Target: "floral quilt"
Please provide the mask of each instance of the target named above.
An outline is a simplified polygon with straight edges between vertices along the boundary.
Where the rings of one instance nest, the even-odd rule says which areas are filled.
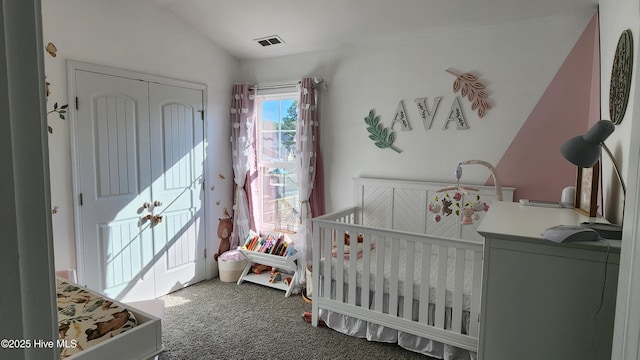
[[[61,358],[65,358],[113,337],[136,326],[137,322],[133,314],[126,309],[110,300],[87,289],[68,282],[60,278],[56,278],[59,333],[59,338],[65,346],[61,346]]]

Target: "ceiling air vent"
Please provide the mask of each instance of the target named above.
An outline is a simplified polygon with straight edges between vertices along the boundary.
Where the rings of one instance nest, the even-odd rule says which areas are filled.
[[[264,47],[284,43],[284,41],[280,37],[276,35],[272,35],[267,37],[255,39],[253,40],[255,41]]]

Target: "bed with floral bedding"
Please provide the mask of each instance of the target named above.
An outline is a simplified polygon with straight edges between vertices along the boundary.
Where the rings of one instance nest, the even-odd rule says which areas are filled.
[[[56,282],[59,337],[58,345],[62,359],[96,359],[119,358],[125,354],[134,358],[152,358],[162,350],[160,320],[148,314],[136,310],[81,286],[57,277]]]

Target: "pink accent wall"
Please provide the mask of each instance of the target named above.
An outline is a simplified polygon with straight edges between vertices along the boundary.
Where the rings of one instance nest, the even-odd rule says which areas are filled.
[[[563,158],[560,152],[560,147],[567,139],[585,132],[589,126],[600,119],[600,73],[598,17],[597,11],[554,77],[500,161],[496,166],[502,185],[515,187],[514,200],[529,199],[559,201],[562,189],[567,186],[576,185],[576,167]],[[491,176],[486,183],[493,184]]]

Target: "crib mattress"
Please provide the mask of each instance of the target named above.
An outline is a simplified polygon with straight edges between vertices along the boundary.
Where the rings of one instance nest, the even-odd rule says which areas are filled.
[[[463,293],[463,311],[469,311],[471,302],[471,294],[473,275],[473,253],[466,250],[465,259]],[[445,301],[445,306],[451,307],[453,303],[453,293],[455,278],[455,250],[450,247],[447,258],[448,263],[447,267]],[[434,246],[435,250],[431,252],[429,303],[435,303],[438,274],[438,249]],[[383,291],[385,295],[389,293],[390,280],[392,271],[391,266],[391,247],[389,243],[385,242],[384,270]],[[399,256],[399,262],[398,269],[392,269],[398,272],[398,293],[404,295],[406,267],[406,252],[400,249]],[[370,269],[369,285],[372,292],[375,288],[377,261],[377,253],[379,246],[372,247],[370,258]],[[419,301],[420,287],[422,274],[419,266],[414,266],[413,299]],[[364,262],[362,258],[358,258],[357,263],[356,286],[360,289],[362,285]],[[344,283],[348,284],[350,271],[348,259],[344,259]],[[332,280],[336,280],[336,269],[337,257],[331,257],[332,269],[331,274]],[[414,252],[414,264],[422,264],[422,251],[419,250]],[[325,259],[321,259],[320,264],[320,275],[324,275],[324,265]]]
[[[65,358],[90,347],[107,340],[136,326],[137,321],[134,315],[128,310],[106,298],[85,288],[74,285],[60,278],[56,278],[59,335],[59,339],[66,340],[66,346],[61,347],[61,358]]]

